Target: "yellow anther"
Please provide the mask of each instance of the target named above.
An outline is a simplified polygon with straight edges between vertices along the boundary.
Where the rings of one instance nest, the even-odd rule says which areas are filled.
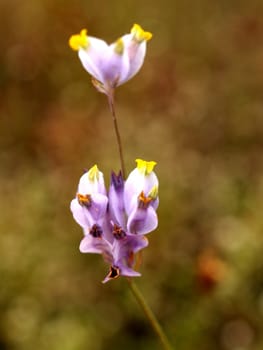
[[[124,50],[124,44],[122,39],[120,38],[115,42],[115,46],[114,49],[115,53],[120,54],[118,55],[122,55]]]
[[[81,34],[72,35],[69,40],[69,45],[74,51],[78,51],[81,48],[86,49],[88,46],[88,40],[87,31],[86,29],[82,29],[80,33]]]
[[[154,161],[146,161],[141,159],[137,159],[135,160],[137,164],[137,169],[144,175],[148,175],[152,172],[154,168],[157,163]]]
[[[93,182],[98,181],[99,177],[99,170],[97,166],[98,165],[95,165],[91,168],[90,169],[87,174],[90,181]]]
[[[78,201],[80,205],[85,206],[89,206],[91,203],[91,196],[87,194],[88,195],[83,195],[78,193],[77,196]]]
[[[137,40],[139,42],[147,41],[151,39],[152,37],[152,33],[144,31],[140,25],[136,24],[134,24],[131,30],[131,34],[133,34],[136,41]]]
[[[148,197],[154,200],[155,199],[158,197],[158,186],[156,185],[154,186],[153,186],[150,192],[149,191]]]

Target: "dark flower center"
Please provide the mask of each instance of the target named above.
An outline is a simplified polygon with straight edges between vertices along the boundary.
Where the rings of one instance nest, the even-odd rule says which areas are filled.
[[[115,224],[114,225],[113,230],[113,234],[114,238],[118,240],[122,239],[126,237],[126,232],[121,228],[122,227]]]
[[[99,225],[95,224],[94,224],[90,230],[90,232],[89,232],[94,238],[98,238],[102,236],[103,232],[102,228]]]
[[[111,266],[109,275],[108,276],[108,277],[113,279],[118,277],[120,273],[120,271],[118,267]]]

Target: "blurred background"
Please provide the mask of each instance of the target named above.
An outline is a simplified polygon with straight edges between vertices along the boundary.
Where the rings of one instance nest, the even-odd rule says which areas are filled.
[[[126,163],[129,171],[135,167],[134,158],[158,161],[156,169],[160,182],[159,228],[149,235],[150,247],[143,252],[142,277],[136,280],[177,350],[255,350],[263,348],[263,132],[263,2],[254,0],[148,1],[137,3],[133,1],[43,0],[0,0],[1,53],[0,58],[0,306],[0,350],[73,350],[160,349],[159,344],[123,279],[101,285],[108,268],[99,255],[80,254],[78,247],[82,236],[82,230],[73,220],[68,208],[83,170],[97,163],[108,183],[110,170],[119,171],[117,147],[106,98],[94,89],[76,54],[68,46],[68,37],[87,27],[90,34],[112,42],[137,23],[155,35],[149,43],[145,62],[138,76],[116,90],[116,109],[124,145]]]

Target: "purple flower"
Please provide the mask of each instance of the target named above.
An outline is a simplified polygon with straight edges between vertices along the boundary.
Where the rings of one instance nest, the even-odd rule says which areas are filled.
[[[123,84],[137,74],[143,64],[146,52],[146,42],[151,39],[152,34],[143,30],[138,24],[134,24],[130,33],[124,35],[113,43],[109,45],[103,40],[87,35],[87,30],[85,29],[81,30],[80,34],[72,35],[69,40],[69,44],[72,49],[79,52],[78,53],[79,58],[84,68],[92,77],[92,82],[99,91],[108,95],[112,94],[112,91],[118,86]]]
[[[72,200],[70,207],[74,218],[83,229],[84,237],[80,244],[80,251],[83,253],[94,253],[101,254],[106,262],[110,265],[110,271],[104,280],[104,283],[119,276],[129,276],[131,277],[140,276],[140,273],[134,270],[135,260],[135,254],[144,248],[148,245],[148,241],[144,235],[154,230],[158,224],[156,209],[158,205],[158,181],[153,169],[156,162],[148,162],[141,160],[137,160],[137,168],[131,172],[126,182],[125,182],[120,171],[118,175],[112,173],[109,191],[107,196],[104,184],[103,175],[96,166],[92,167],[88,172],[81,177],[76,198]]]

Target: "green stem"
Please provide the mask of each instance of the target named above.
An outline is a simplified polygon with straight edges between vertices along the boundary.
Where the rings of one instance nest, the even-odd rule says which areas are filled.
[[[114,101],[114,89],[108,96],[108,101],[110,109],[113,119],[114,128],[117,140],[119,154],[121,166],[121,168],[123,179],[127,178],[126,177],[126,172],[124,160],[122,143],[117,121],[115,110]]]
[[[150,324],[160,341],[163,347],[163,349],[167,350],[171,350],[173,349],[161,326],[155,316],[153,312],[140,291],[133,280],[131,278],[127,278],[128,283],[130,288],[138,303],[141,307],[145,314]]]

